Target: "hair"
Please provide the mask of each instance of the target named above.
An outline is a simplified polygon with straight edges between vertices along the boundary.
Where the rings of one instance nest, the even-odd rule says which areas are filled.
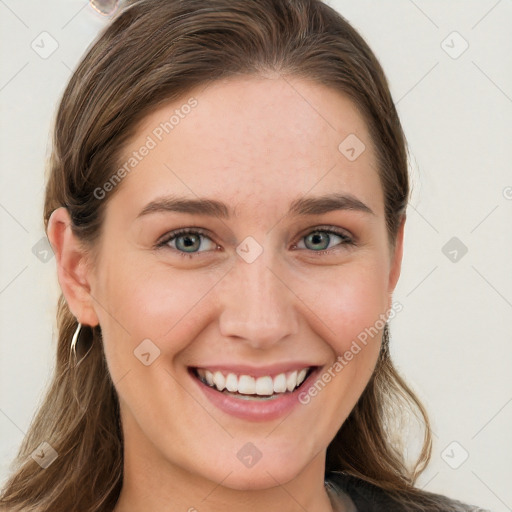
[[[375,152],[385,202],[385,219],[390,245],[394,246],[400,224],[405,216],[409,193],[407,144],[383,69],[364,39],[338,12],[319,0],[141,0],[126,3],[84,55],[65,89],[55,118],[44,208],[45,230],[53,210],[64,205],[70,213],[73,232],[92,253],[101,232],[105,207],[114,190],[102,201],[93,192],[108,181],[119,166],[122,152],[148,114],[167,103],[178,100],[197,87],[233,76],[261,76],[270,73],[305,79],[333,88],[350,99],[366,122]],[[120,494],[123,478],[123,441],[118,399],[105,359],[100,327],[83,326],[81,344],[91,347],[86,358],[77,366],[70,353],[70,341],[78,324],[61,293],[57,307],[58,340],[55,366],[50,384],[11,467],[11,473],[0,496],[0,504],[14,511],[67,512],[78,508],[84,512],[112,510]],[[417,478],[431,458],[432,440],[428,416],[423,405],[396,370],[390,358],[389,337],[385,335],[373,374],[359,399],[327,449],[325,472],[341,471],[380,487],[412,510],[437,510],[442,498],[414,487]],[[420,422],[423,435],[421,450],[411,468],[406,459],[400,427],[404,412],[411,412]],[[44,442],[48,442],[59,456],[44,470],[29,456]]]

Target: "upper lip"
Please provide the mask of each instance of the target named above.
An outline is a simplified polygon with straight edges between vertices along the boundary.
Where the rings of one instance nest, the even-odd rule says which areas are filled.
[[[198,368],[214,372],[219,371],[224,374],[232,373],[238,375],[245,375],[257,377],[266,376],[276,376],[282,373],[292,372],[295,370],[299,371],[303,369],[318,367],[320,365],[313,364],[306,362],[287,362],[285,363],[280,363],[258,367],[241,364],[207,364],[192,366],[190,367],[196,369]]]

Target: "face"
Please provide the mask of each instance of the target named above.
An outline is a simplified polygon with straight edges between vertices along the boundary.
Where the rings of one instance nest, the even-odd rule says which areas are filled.
[[[377,325],[390,308],[390,296],[398,276],[402,247],[390,248],[385,225],[383,193],[376,167],[375,153],[365,123],[351,102],[337,91],[302,79],[240,77],[211,84],[155,111],[139,126],[136,136],[125,149],[121,166],[132,157],[131,168],[108,201],[96,265],[88,275],[94,310],[102,330],[107,363],[120,401],[126,452],[143,464],[158,464],[236,489],[255,489],[290,480],[313,465],[323,468],[326,448],[354,406],[373,372],[381,344],[381,332],[355,350],[353,342],[368,328]],[[296,383],[293,372],[312,367],[313,371],[296,391],[276,394],[261,400],[242,399],[257,392],[268,393]],[[209,387],[192,374],[195,367],[208,370],[221,388],[224,375],[236,397]],[[340,151],[339,145],[352,133],[366,146],[360,155]],[[199,210],[185,201],[206,199],[224,204]],[[337,200],[314,202],[322,195]]]

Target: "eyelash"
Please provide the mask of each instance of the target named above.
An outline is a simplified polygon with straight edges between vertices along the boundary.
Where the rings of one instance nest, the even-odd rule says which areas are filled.
[[[200,235],[210,239],[213,243],[217,243],[207,235],[206,231],[200,228],[184,228],[169,233],[160,241],[157,242],[155,248],[165,248],[166,246],[170,249],[180,254],[181,256],[190,258],[195,257],[203,253],[207,253],[212,251],[203,251],[188,253],[179,250],[169,246],[168,243],[181,236],[181,235],[192,234]],[[355,246],[356,244],[354,240],[344,232],[333,226],[319,226],[300,238],[300,240],[313,233],[318,232],[337,235],[343,240],[334,247],[345,246]],[[306,248],[306,250],[317,256],[328,254],[332,254],[333,248],[320,251],[316,251]],[[295,242],[292,247],[296,247]]]

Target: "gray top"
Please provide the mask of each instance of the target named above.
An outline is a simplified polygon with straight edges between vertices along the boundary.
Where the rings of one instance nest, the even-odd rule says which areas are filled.
[[[491,512],[481,508],[463,503],[438,494],[428,493],[430,496],[438,498],[442,505],[434,508],[418,503],[417,508],[409,504],[405,507],[392,499],[386,491],[370,483],[341,471],[329,472],[325,479],[325,484],[335,512],[414,512],[415,510],[423,512]]]

